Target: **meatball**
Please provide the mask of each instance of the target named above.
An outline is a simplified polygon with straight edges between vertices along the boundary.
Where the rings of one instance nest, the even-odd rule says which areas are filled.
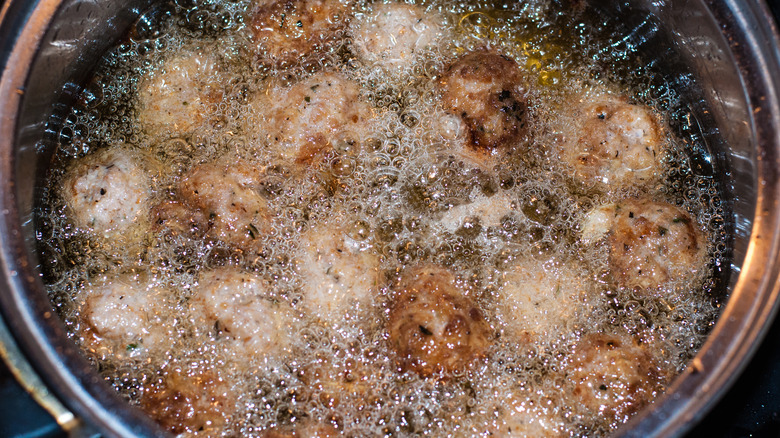
[[[68,209],[70,218],[76,226],[86,228],[100,235],[107,237],[124,233],[135,224],[143,224],[146,219],[149,200],[152,194],[150,173],[144,167],[141,155],[124,146],[114,146],[89,155],[76,161],[68,170],[63,181],[61,194]]]
[[[504,192],[499,192],[490,197],[480,194],[472,198],[471,202],[450,208],[441,218],[440,223],[444,229],[450,232],[454,232],[461,227],[497,227],[501,225],[501,220],[513,210],[513,201],[512,197]]]
[[[259,135],[261,143],[268,145],[274,156],[294,169],[306,169],[333,149],[338,142],[354,143],[366,137],[366,119],[370,117],[371,111],[366,103],[360,99],[358,85],[338,73],[319,73],[289,87],[279,84],[272,85],[264,97],[254,102],[255,110],[266,120]]]
[[[349,235],[345,217],[337,216],[308,230],[303,236],[299,252],[299,271],[303,281],[302,304],[309,314],[328,326],[335,327],[356,316],[370,304],[378,288],[380,264],[376,251],[370,243],[354,239]]]
[[[193,289],[193,304],[195,313],[202,311],[205,315],[208,326],[216,326],[229,337],[228,349],[238,357],[264,359],[289,353],[291,341],[289,337],[294,331],[295,319],[290,305],[273,294],[268,284],[251,273],[234,267],[225,267],[209,271],[202,272],[197,284]]]
[[[346,26],[351,16],[351,8],[352,0],[273,0],[269,1],[259,1],[250,18],[250,27],[258,60],[262,63],[286,68],[297,63],[320,62],[324,54],[339,46],[344,35]]]
[[[200,125],[210,120],[217,104],[223,99],[225,93],[219,74],[217,52],[214,47],[208,46],[183,51],[168,59],[148,77],[143,78],[138,89],[136,106],[139,126],[150,136],[165,138],[183,136],[189,134]]]
[[[490,426],[489,436],[501,438],[518,437],[529,437],[548,438],[564,436],[566,423],[563,411],[558,400],[517,389],[515,393],[512,393],[498,401],[497,417]]]
[[[231,391],[228,384],[212,370],[191,367],[175,366],[166,369],[155,384],[146,387],[141,395],[140,402],[141,408],[162,427],[174,434],[192,436],[196,435],[217,436],[228,422],[235,409],[236,397]]]
[[[169,321],[173,308],[170,291],[137,275],[124,274],[104,278],[89,284],[80,292],[78,313],[85,324],[84,336],[85,347],[102,357],[142,357],[165,347],[168,341],[170,325]]]
[[[476,361],[487,356],[493,334],[480,309],[456,287],[454,275],[444,268],[430,266],[415,269],[406,274],[389,312],[388,331],[390,346],[397,355],[400,369],[404,371],[413,371],[424,377],[435,376],[445,378],[450,374],[467,370]]]
[[[577,405],[589,416],[596,416],[612,428],[625,421],[633,414],[663,391],[670,375],[669,371],[659,366],[648,347],[627,334],[598,332],[585,335],[576,346],[562,369],[568,382],[567,395],[567,402]]]
[[[440,83],[442,102],[445,111],[462,119],[466,132],[466,144],[463,151],[466,156],[477,162],[482,162],[499,153],[507,153],[520,142],[526,131],[526,121],[528,116],[523,73],[516,62],[511,58],[485,50],[480,50],[468,54],[454,62],[443,74]]]
[[[506,271],[500,290],[497,312],[505,327],[505,332],[522,343],[531,343],[535,345],[552,342],[559,336],[571,332],[570,325],[580,315],[588,310],[589,281],[572,262],[565,263],[553,260],[542,262],[530,257],[522,260]]]
[[[354,21],[351,31],[353,38],[353,49],[359,58],[368,64],[377,66],[392,73],[403,72],[408,73],[410,68],[436,45],[444,36],[442,18],[434,13],[427,13],[419,6],[400,3],[376,3],[372,12],[363,19]]]
[[[377,376],[382,375],[382,371],[377,365],[376,357],[372,357],[354,349],[345,349],[335,348],[334,351],[318,354],[317,360],[307,365],[301,377],[309,394],[306,397],[317,400],[332,411],[333,415],[338,416],[343,415],[344,409],[354,412],[363,411],[372,401],[376,403],[376,394]]]
[[[272,215],[262,194],[259,181],[262,169],[230,155],[218,160],[198,165],[182,180],[177,189],[176,199],[158,207],[155,213],[158,224],[197,235],[204,233],[207,238],[221,241],[237,248],[246,250],[258,248],[263,243],[261,238],[270,232]]]
[[[562,158],[566,164],[572,168],[574,177],[587,185],[602,190],[612,190],[630,187],[648,186],[658,181],[662,171],[662,160],[665,150],[664,133],[659,119],[649,107],[627,103],[627,99],[621,97],[601,96],[591,99],[583,98],[579,104],[575,105],[576,119],[572,125],[576,128],[570,136],[570,141],[565,142]]]
[[[644,199],[627,199],[620,202],[599,207],[590,212],[582,226],[582,238],[586,243],[598,241],[605,236],[609,254],[608,260],[612,277],[617,284],[622,287],[652,290],[674,282],[691,278],[703,272],[705,268],[706,245],[703,234],[692,217],[685,211],[671,204]]]

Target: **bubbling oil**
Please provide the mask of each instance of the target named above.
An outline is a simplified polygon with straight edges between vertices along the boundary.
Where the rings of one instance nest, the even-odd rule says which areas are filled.
[[[657,297],[610,284],[607,247],[584,245],[577,236],[586,213],[594,207],[642,194],[643,189],[630,187],[606,193],[575,184],[556,156],[554,145],[569,97],[597,87],[638,99],[661,112],[674,108],[676,97],[648,91],[649,78],[626,78],[619,88],[602,75],[605,41],[598,41],[586,14],[571,18],[548,1],[519,2],[507,7],[488,2],[425,1],[420,6],[441,16],[451,38],[443,39],[402,76],[362,63],[351,51],[350,34],[311,64],[275,66],[258,60],[247,46],[247,18],[253,8],[248,2],[179,1],[143,16],[125,41],[106,55],[60,130],[59,147],[39,214],[38,238],[45,280],[51,297],[71,334],[100,372],[130,403],[147,407],[149,394],[175,406],[164,394],[173,374],[211,383],[203,391],[211,396],[211,418],[196,427],[171,429],[192,436],[262,436],[269,430],[290,431],[310,425],[331,427],[347,436],[472,436],[501,434],[510,408],[543,419],[543,428],[507,432],[556,436],[605,435],[620,424],[599,418],[571,401],[563,369],[576,343],[590,331],[622,330],[653,348],[662,369],[678,374],[702,343],[719,310],[713,268],[727,258],[725,216],[719,181],[692,168],[691,157],[704,152],[696,140],[667,133],[663,180],[653,188],[658,197],[689,212],[706,236],[709,265],[703,274],[668,283]],[[221,241],[143,228],[105,238],[74,225],[58,189],[70,166],[97,150],[122,144],[138,152],[148,161],[152,197],[150,205],[169,200],[194,166],[228,156],[261,168],[259,190],[271,213],[263,244],[244,251]],[[427,264],[446,266],[455,273],[457,286],[482,309],[496,334],[486,359],[447,379],[431,379],[400,371],[384,330],[397,285],[410,268]],[[516,60],[530,78],[528,138],[520,151],[485,168],[450,151],[459,131],[458,121],[444,117],[437,84],[447,66],[461,55],[488,46]],[[357,134],[333,142],[333,147],[302,170],[277,158],[250,129],[266,122],[251,102],[281,86],[295,84],[322,70],[337,72],[359,86],[360,100],[369,104],[370,121]],[[349,312],[339,324],[325,323],[305,312],[300,259],[304,238],[334,217],[346,217],[346,234],[379,258],[379,284],[368,305]],[[234,265],[267,284],[263,299],[289,306],[289,344],[284,355],[244,355],[227,342],[219,321],[210,327],[192,305],[202,272]],[[139,126],[138,90],[181,52],[214,53],[216,67],[203,82],[221,84],[221,94],[187,133]],[[120,277],[142,278],[166,295],[152,312],[162,317],[155,327],[168,342],[157,348],[134,345],[107,347],[96,341],[82,296],[98,282]],[[532,260],[554,277],[565,276],[571,287],[592,291],[561,329],[542,331],[532,343],[521,343],[510,333],[511,317],[500,311],[508,271]],[[370,12],[371,3],[349,4],[356,21]]]

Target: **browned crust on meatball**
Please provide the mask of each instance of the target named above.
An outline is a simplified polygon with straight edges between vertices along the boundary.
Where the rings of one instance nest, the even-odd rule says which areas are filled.
[[[476,151],[489,154],[496,150],[505,150],[516,144],[526,131],[527,104],[523,86],[523,75],[517,63],[509,57],[483,50],[466,54],[450,66],[440,80],[443,107],[448,112],[461,118],[466,125],[468,146]]]
[[[287,67],[311,58],[315,59],[317,54],[326,52],[340,43],[350,16],[349,9],[351,1],[343,0],[278,0],[259,4],[252,14],[250,24],[259,61],[283,67]]]
[[[628,334],[622,333],[594,333],[584,336],[576,346],[572,355],[564,370],[567,379],[570,383],[570,395],[591,415],[596,415],[613,427],[627,419],[663,391],[671,376],[670,371],[661,367],[649,348]]]
[[[704,238],[702,232],[695,226],[695,222],[687,212],[671,204],[644,200],[626,200],[618,204],[616,220],[608,237],[608,244],[610,249],[609,260],[613,278],[618,285],[633,288],[652,289],[699,270],[704,260]]]
[[[413,371],[424,377],[436,375],[444,379],[451,373],[467,370],[476,361],[487,356],[492,337],[491,329],[478,306],[456,288],[454,276],[447,270],[437,267],[426,267],[412,270],[406,277],[389,313],[388,330],[391,347],[397,355],[401,371]]]
[[[194,239],[202,238],[208,230],[208,217],[202,210],[195,209],[180,201],[170,200],[161,203],[152,208],[151,212],[152,222],[152,230],[158,232],[166,232],[172,235],[182,235]]]
[[[175,434],[201,432],[205,430],[219,430],[225,424],[231,408],[225,386],[213,373],[205,371],[192,375],[179,371],[169,371],[164,377],[161,382],[155,385],[151,385],[145,389],[140,401],[141,408],[159,424],[164,428]]]
[[[195,166],[177,188],[174,199],[162,202],[153,208],[151,213],[155,228],[174,234],[181,234],[191,238],[205,238],[226,243],[240,249],[252,249],[261,245],[263,236],[270,232],[270,213],[266,201],[260,193],[260,184],[261,170],[243,162],[224,158],[214,162],[205,163]]]

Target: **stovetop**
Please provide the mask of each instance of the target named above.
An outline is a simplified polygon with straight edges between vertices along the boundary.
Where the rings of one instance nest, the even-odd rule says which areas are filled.
[[[697,426],[687,434],[686,438],[710,437],[727,438],[780,438],[780,319],[777,318],[755,356],[737,381],[721,400]],[[17,438],[64,438],[68,435],[60,429],[52,417],[32,399],[15,380],[4,363],[0,359],[0,437]],[[780,0],[770,0],[767,2],[775,17],[780,17]]]

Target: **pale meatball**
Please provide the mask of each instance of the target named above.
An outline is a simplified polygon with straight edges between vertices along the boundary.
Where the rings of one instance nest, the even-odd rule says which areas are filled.
[[[706,244],[703,233],[696,222],[687,212],[676,206],[663,202],[657,202],[647,199],[627,199],[620,202],[599,207],[589,213],[582,226],[582,239],[587,243],[597,241],[605,237],[609,253],[609,265],[612,277],[619,286],[649,290],[658,288],[673,282],[694,278],[705,270]]]
[[[222,100],[225,93],[219,74],[217,52],[214,46],[206,46],[183,51],[172,56],[148,76],[143,78],[138,89],[136,110],[140,127],[148,134],[165,138],[183,136],[189,134],[196,128],[209,121],[215,112],[216,105]]]
[[[499,301],[497,307],[497,314],[503,323],[505,332],[514,340],[535,345],[554,342],[556,338],[571,331],[570,325],[588,309],[589,287],[589,280],[572,261],[567,263],[555,260],[541,261],[529,257],[522,260],[506,271],[499,292]]]
[[[568,383],[568,402],[579,406],[587,415],[597,417],[612,428],[626,421],[633,414],[663,391],[669,379],[670,374],[653,356],[650,348],[624,333],[593,333],[583,337],[575,347],[573,352],[562,369]]]
[[[451,208],[444,213],[439,223],[446,230],[450,232],[454,232],[460,228],[465,227],[497,227],[501,225],[501,221],[506,215],[511,213],[515,208],[514,200],[510,195],[504,192],[499,192],[489,197],[481,193],[475,195],[471,197],[471,202],[459,205]]]
[[[658,181],[663,171],[662,166],[663,156],[666,151],[664,133],[660,120],[649,107],[628,103],[626,98],[607,96],[598,96],[594,98],[584,97],[582,101],[574,104],[575,111],[574,130],[568,135],[569,140],[565,142],[562,157],[565,163],[573,168],[574,177],[587,185],[602,190],[610,190],[632,187],[648,186]]]
[[[85,324],[84,336],[86,348],[102,357],[108,354],[117,357],[141,357],[165,347],[168,340],[170,326],[169,322],[171,309],[171,292],[157,284],[151,283],[140,276],[127,274],[104,278],[88,284],[80,293],[78,300],[80,308],[79,313]]]
[[[223,428],[230,420],[236,406],[236,397],[225,380],[221,379],[215,371],[192,367],[174,366],[166,369],[155,384],[147,386],[141,394],[140,407],[163,428],[178,436],[219,436]]]
[[[358,240],[350,236],[348,219],[339,214],[325,222],[317,225],[307,231],[303,236],[298,254],[298,268],[302,281],[302,304],[309,314],[322,323],[330,327],[336,327],[357,316],[370,305],[378,289],[380,274],[379,258],[374,247],[365,240]]]
[[[489,433],[490,437],[504,438],[519,437],[548,438],[565,436],[566,419],[559,400],[518,389],[513,393],[498,401],[497,418],[491,421]]]
[[[218,269],[202,272],[193,291],[194,312],[202,311],[209,322],[209,327],[215,325],[230,338],[228,349],[238,357],[264,359],[268,357],[278,357],[290,352],[291,336],[295,331],[295,318],[290,305],[272,292],[269,284],[252,273],[233,267],[225,267]]]
[[[483,162],[502,153],[507,153],[521,142],[526,132],[528,109],[524,76],[517,63],[511,58],[485,50],[480,50],[468,54],[455,61],[443,74],[439,84],[442,94],[442,106],[449,114],[459,117],[463,123],[466,135],[462,153],[476,162]]]
[[[461,372],[470,368],[474,362],[486,357],[494,335],[480,308],[456,286],[454,275],[446,269],[434,266],[429,266],[415,269],[405,274],[389,313],[388,330],[390,346],[397,356],[400,369],[404,371],[413,371],[424,377],[435,376],[443,379],[453,372]]]
[[[353,38],[353,47],[358,57],[368,64],[378,66],[391,72],[405,72],[438,44],[444,35],[443,19],[435,13],[427,13],[419,6],[400,3],[376,3],[373,10],[363,19],[354,21],[351,31]]]
[[[168,227],[187,231],[195,235],[205,234],[208,238],[221,241],[241,249],[255,249],[263,245],[263,237],[270,232],[272,212],[268,208],[267,201],[261,193],[260,180],[262,169],[232,156],[227,156],[214,162],[208,162],[195,166],[179,185],[174,202],[159,206],[156,211],[158,223]]]
[[[268,1],[257,1],[258,5],[253,11],[249,22],[256,54],[259,62],[276,66],[287,67],[300,63],[319,63],[326,54],[339,46],[345,33],[345,29],[351,17],[351,8],[352,0],[272,0]]]
[[[62,196],[68,208],[68,215],[76,226],[86,228],[100,235],[107,237],[127,231],[132,226],[146,221],[149,200],[152,194],[151,181],[149,173],[144,166],[140,155],[123,146],[115,146],[89,155],[76,161],[68,170],[62,185]]]
[[[306,169],[333,149],[337,142],[358,142],[367,136],[366,119],[371,116],[371,111],[366,103],[360,98],[357,84],[338,73],[319,73],[291,86],[272,85],[266,94],[254,103],[257,112],[264,118],[265,122],[261,125],[259,135],[261,143],[268,145],[275,157],[295,169]]]

